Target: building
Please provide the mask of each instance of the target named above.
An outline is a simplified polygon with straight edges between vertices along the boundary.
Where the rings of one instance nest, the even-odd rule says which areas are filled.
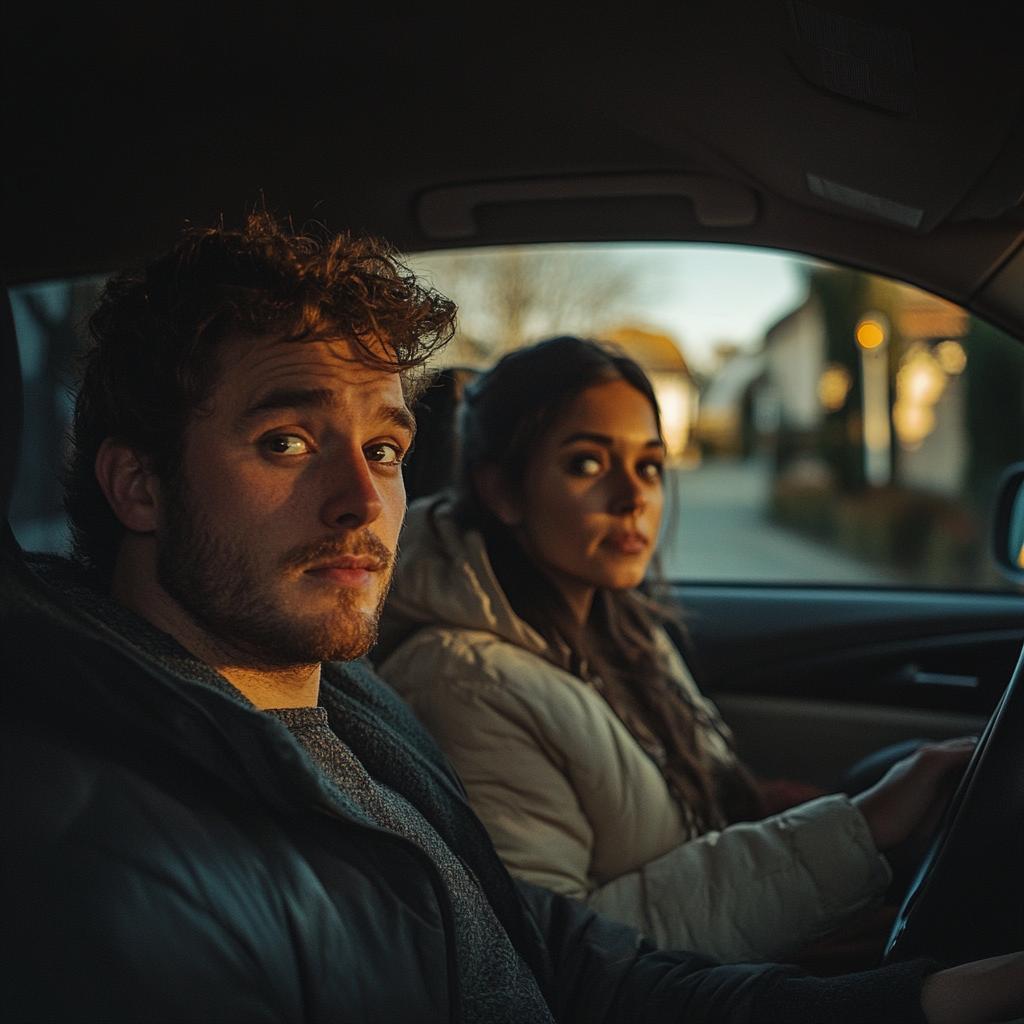
[[[699,410],[699,388],[679,348],[669,336],[634,327],[622,327],[602,334],[600,340],[612,343],[620,348],[644,369],[651,381],[660,407],[663,433],[669,460],[686,462],[697,454],[691,443],[691,432]]]

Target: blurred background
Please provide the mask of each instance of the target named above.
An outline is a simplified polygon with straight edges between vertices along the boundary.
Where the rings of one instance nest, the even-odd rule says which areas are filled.
[[[1024,346],[955,305],[905,284],[779,252],[697,244],[591,244],[470,249],[411,255],[409,265],[460,305],[459,333],[438,359],[437,366],[485,369],[510,349],[565,332],[615,343],[645,367],[659,396],[671,461],[666,477],[670,505],[659,544],[663,572],[670,579],[901,585],[962,589],[1007,589],[988,556],[989,505],[1003,468],[1024,458]],[[68,543],[58,482],[84,325],[104,282],[92,278],[15,288],[12,296],[26,387],[26,434],[11,521],[25,548],[61,551]]]

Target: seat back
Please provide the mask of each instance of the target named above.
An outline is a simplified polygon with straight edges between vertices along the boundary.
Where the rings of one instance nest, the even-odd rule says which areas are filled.
[[[408,501],[438,492],[454,483],[458,464],[458,412],[466,386],[480,376],[479,371],[467,368],[452,368],[438,371],[414,408],[417,425],[416,442],[403,470]]]

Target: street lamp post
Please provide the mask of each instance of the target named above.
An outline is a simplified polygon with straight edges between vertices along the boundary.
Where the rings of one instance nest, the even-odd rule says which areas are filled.
[[[857,326],[855,336],[861,355],[864,472],[866,483],[879,488],[888,484],[892,476],[888,342],[890,330],[887,318],[877,311],[864,314]]]

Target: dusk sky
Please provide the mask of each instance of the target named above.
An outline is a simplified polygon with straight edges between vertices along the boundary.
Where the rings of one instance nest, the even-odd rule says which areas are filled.
[[[806,293],[805,274],[810,260],[775,251],[748,247],[678,243],[618,243],[521,247],[528,252],[546,253],[590,267],[596,253],[620,268],[635,282],[629,296],[607,326],[636,326],[670,334],[695,368],[707,370],[714,364],[714,345],[725,341],[751,348],[762,338],[766,329],[802,302]],[[479,308],[493,278],[487,276],[486,265],[511,249],[486,248],[414,255],[410,261],[415,271],[424,273],[437,286],[459,302],[461,323],[470,333],[487,334],[488,321]],[[549,326],[557,331],[587,333],[589,325],[563,321]],[[466,267],[467,256],[481,276]]]
[[[809,261],[776,251],[739,247],[685,244],[623,246],[623,255],[643,262],[651,276],[651,286],[645,312],[652,326],[664,326],[681,345],[685,355],[698,367],[706,367],[712,359],[715,343],[725,341],[752,347],[775,322],[802,302],[806,294],[805,274]]]
[[[753,347],[773,323],[800,304],[806,292],[804,272],[811,261],[777,251],[752,248],[684,243],[636,243],[542,246],[529,246],[529,250],[556,252],[571,260],[579,254],[602,253],[633,275],[637,285],[617,321],[670,334],[695,368],[707,370],[713,365],[715,344],[724,341]],[[38,327],[25,313],[18,288],[12,290],[13,304],[25,372],[30,378],[39,372]],[[32,285],[35,295],[57,316],[68,299],[64,281]],[[410,261],[415,269],[428,268],[438,287],[445,291],[445,252],[413,256]],[[450,287],[451,296],[461,303],[463,317],[471,322],[473,296]],[[587,328],[565,324],[558,329],[583,331]],[[481,254],[496,253],[498,249],[481,249]]]

